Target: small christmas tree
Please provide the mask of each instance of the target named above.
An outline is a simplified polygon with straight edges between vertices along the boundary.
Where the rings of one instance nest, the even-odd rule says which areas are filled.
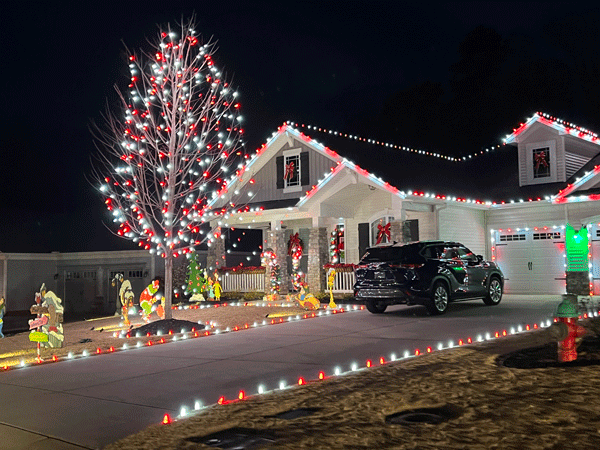
[[[198,257],[197,253],[192,253],[189,261],[188,272],[188,278],[186,290],[186,295],[201,294],[206,291],[207,287],[207,281],[204,275],[204,271],[201,267],[198,261]]]

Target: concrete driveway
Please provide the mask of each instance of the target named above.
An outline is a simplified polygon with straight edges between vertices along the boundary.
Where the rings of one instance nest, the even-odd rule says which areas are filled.
[[[183,405],[193,409],[195,400],[207,405],[215,404],[220,396],[233,400],[242,389],[249,395],[257,394],[259,384],[267,390],[278,389],[281,383],[293,386],[298,378],[316,379],[320,370],[331,376],[337,366],[342,371],[348,371],[354,361],[362,366],[367,359],[389,358],[391,353],[401,356],[404,352],[448,343],[526,324],[539,323],[552,317],[561,296],[524,296],[506,295],[499,306],[487,307],[480,301],[452,304],[446,316],[429,317],[423,307],[392,306],[385,314],[376,315],[363,311],[347,313],[160,345],[34,367],[28,367],[0,373],[0,449],[54,449],[99,448],[160,421],[166,412],[176,417]]]

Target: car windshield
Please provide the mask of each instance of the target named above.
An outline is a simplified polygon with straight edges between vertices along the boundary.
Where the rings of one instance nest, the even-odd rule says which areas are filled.
[[[386,262],[398,264],[402,263],[406,264],[407,263],[411,264],[422,263],[424,259],[419,253],[422,247],[419,245],[407,245],[403,246],[396,246],[376,247],[368,248],[360,263]]]

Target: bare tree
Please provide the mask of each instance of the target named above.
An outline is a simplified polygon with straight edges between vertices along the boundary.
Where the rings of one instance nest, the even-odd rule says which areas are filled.
[[[158,38],[149,41],[151,51],[140,50],[138,54],[128,52],[131,80],[128,89],[121,90],[115,85],[120,103],[118,108],[107,108],[104,125],[93,128],[98,150],[92,174],[118,227],[116,235],[138,242],[139,246],[163,257],[165,261],[165,318],[171,319],[173,258],[191,252],[197,245],[220,237],[220,229],[207,229],[205,225],[229,214],[236,206],[227,191],[244,159],[241,120],[237,94],[214,64],[215,42],[203,42],[194,30],[194,19],[178,24],[176,32],[169,26],[159,29]]]

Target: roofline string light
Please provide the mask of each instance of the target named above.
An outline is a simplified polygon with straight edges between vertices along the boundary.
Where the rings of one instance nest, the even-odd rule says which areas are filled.
[[[539,122],[555,129],[562,133],[568,134],[593,143],[600,145],[597,134],[587,129],[555,117],[551,115],[538,111],[524,123],[521,123],[519,127],[513,130],[513,133],[510,134],[502,140],[506,144],[510,144],[514,142],[516,137],[535,122]]]
[[[361,141],[367,143],[384,147],[391,148],[417,154],[439,158],[454,162],[458,162],[465,161],[497,149],[504,146],[499,144],[465,156],[459,157],[449,156],[436,152],[418,149],[394,144],[374,139],[366,138],[356,135],[344,133],[321,127],[302,124],[291,121],[287,121],[287,124],[296,127],[306,128],[306,129],[334,135],[340,137]]]

